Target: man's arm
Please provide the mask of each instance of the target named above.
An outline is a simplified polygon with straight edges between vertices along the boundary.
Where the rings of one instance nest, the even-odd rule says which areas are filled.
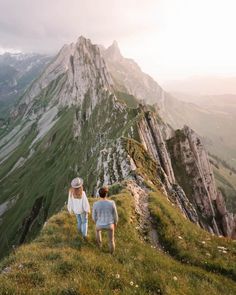
[[[114,201],[113,202],[113,210],[114,222],[116,226],[118,222],[118,215],[116,205]]]
[[[96,208],[96,204],[93,205],[92,214],[92,218],[95,223],[96,223],[97,219],[97,213]]]

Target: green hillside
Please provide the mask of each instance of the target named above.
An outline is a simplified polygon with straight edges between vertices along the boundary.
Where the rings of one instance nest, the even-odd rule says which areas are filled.
[[[82,117],[86,114],[91,97],[87,95],[81,107],[61,110],[56,123],[53,127],[42,140],[37,142],[32,146],[30,145],[37,134],[35,123],[31,128],[31,130],[24,141],[0,167],[0,203],[8,202],[9,199],[13,201],[12,205],[4,214],[0,224],[0,257],[2,257],[11,249],[12,245],[18,245],[35,237],[45,220],[60,209],[63,205],[66,199],[66,195],[69,181],[77,173],[82,176],[89,191],[92,194],[96,183],[97,163],[101,150],[109,143],[113,142],[122,135],[126,136],[133,125],[133,136],[137,138],[135,126],[137,114],[137,110],[130,109],[114,111],[113,97],[105,92],[104,97],[106,103],[102,102],[97,104],[93,111],[92,115],[87,119]],[[13,168],[21,157],[27,159],[32,149],[33,147],[34,153],[22,167],[16,168],[9,176],[9,172]],[[83,125],[78,137],[74,135],[74,123],[76,115],[79,117],[77,125]],[[112,113],[112,117],[108,115]]]
[[[213,237],[185,219],[160,192],[151,193],[150,204],[153,216],[161,239],[164,243],[165,250],[155,249],[138,230],[139,224],[134,208],[134,201],[129,192],[123,190],[120,194],[113,197],[117,204],[120,221],[117,228],[116,237],[117,250],[113,256],[108,253],[107,242],[105,238],[102,252],[96,247],[93,227],[95,227],[89,219],[89,231],[90,237],[89,242],[82,242],[77,233],[74,215],[72,217],[64,210],[51,218],[41,232],[39,236],[34,242],[20,247],[1,263],[1,273],[0,278],[1,294],[172,294],[235,294],[236,290],[235,276],[236,254],[236,244],[224,238]],[[217,247],[227,247],[227,253],[222,253]],[[183,239],[178,239],[180,234]],[[202,243],[204,238],[206,244]],[[208,251],[211,256],[207,256]]]

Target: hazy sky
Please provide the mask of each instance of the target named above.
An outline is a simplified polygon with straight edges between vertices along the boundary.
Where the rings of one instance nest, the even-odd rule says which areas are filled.
[[[63,44],[73,42],[81,35],[88,37],[95,43],[99,43],[108,46],[115,38],[118,42],[124,56],[135,59],[141,65],[142,69],[150,74],[160,81],[182,78],[193,75],[236,75],[236,0],[111,0],[0,0],[0,53],[7,49],[16,50],[54,53],[58,51]]]

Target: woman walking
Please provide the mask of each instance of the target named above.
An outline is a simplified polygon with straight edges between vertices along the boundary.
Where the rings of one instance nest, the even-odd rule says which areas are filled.
[[[81,178],[77,177],[78,178],[74,178],[71,182],[71,187],[69,190],[68,202],[67,207],[70,214],[74,213],[76,215],[77,221],[78,229],[84,239],[87,239],[88,221],[88,215],[90,212],[90,207],[86,194],[83,189],[83,181]]]
[[[107,187],[103,187],[99,189],[99,192],[100,200],[94,203],[93,208],[92,217],[94,221],[96,224],[96,236],[97,242],[100,248],[101,248],[102,244],[102,240],[101,231],[105,230],[106,231],[108,232],[109,244],[110,252],[113,254],[115,250],[115,243],[114,236],[115,228],[117,224],[118,220],[118,216],[116,206],[114,201],[110,200],[107,199],[108,192],[108,188]]]

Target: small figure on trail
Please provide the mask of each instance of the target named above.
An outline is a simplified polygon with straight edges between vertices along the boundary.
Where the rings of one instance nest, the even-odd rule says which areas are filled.
[[[114,231],[118,221],[118,216],[115,202],[112,200],[108,200],[108,189],[107,187],[103,187],[98,190],[100,191],[99,192],[100,200],[96,201],[93,206],[92,217],[94,221],[96,224],[96,237],[98,245],[101,249],[102,244],[102,240],[101,231],[105,230],[106,231],[108,232],[109,244],[109,248],[111,253],[114,253],[115,249]]]
[[[71,182],[71,188],[69,189],[68,202],[67,207],[70,214],[74,213],[75,214],[77,219],[78,229],[84,239],[87,239],[88,221],[88,215],[90,212],[90,207],[86,194],[83,189],[83,181],[81,178],[77,177],[78,178],[74,178]]]

